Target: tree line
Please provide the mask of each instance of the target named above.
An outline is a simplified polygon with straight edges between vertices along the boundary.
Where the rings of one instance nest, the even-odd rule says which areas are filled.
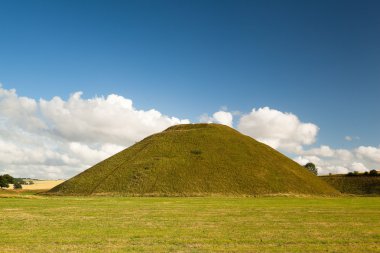
[[[346,176],[353,176],[351,177],[358,176],[380,176],[380,174],[377,170],[373,169],[374,170],[366,171],[363,173],[359,173],[358,171],[350,172],[347,173]],[[313,163],[310,162],[306,164],[305,163],[304,168],[305,168],[312,173],[316,175],[318,174],[318,171],[316,167]],[[330,174],[331,176],[331,173]]]
[[[359,176],[380,176],[380,173],[376,170],[372,169],[374,170],[366,171],[363,173],[359,173],[358,171],[350,172],[349,172],[345,175],[350,177]]]
[[[15,178],[8,174],[3,174],[5,175],[0,175],[0,188],[9,188],[9,184],[13,184],[13,188],[16,189],[22,189],[22,185],[33,184],[34,184],[34,182],[30,180],[31,181],[25,181],[24,179],[20,178]]]

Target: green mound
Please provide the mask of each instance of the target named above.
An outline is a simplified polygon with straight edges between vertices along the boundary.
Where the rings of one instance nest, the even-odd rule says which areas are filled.
[[[345,175],[334,175],[330,176],[321,176],[320,178],[331,185],[338,190],[343,193],[350,194],[364,195],[369,194],[376,195],[380,195],[380,176],[375,177],[373,176],[365,176],[363,175],[350,177]]]
[[[270,147],[242,134],[227,126],[215,124],[189,124],[173,126],[160,133],[152,135],[83,172],[50,190],[50,194],[85,195],[95,194],[106,195],[187,196],[208,195],[251,195],[274,194],[334,194],[338,193],[335,189],[290,159]]]

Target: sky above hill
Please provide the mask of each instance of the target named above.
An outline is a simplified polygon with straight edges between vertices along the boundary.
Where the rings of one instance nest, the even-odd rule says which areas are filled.
[[[355,170],[380,169],[380,1],[130,1],[0,1],[0,173],[43,178],[67,178],[153,133],[177,123],[216,122],[223,123],[272,146],[302,164],[310,161],[315,162],[321,173],[344,173]]]

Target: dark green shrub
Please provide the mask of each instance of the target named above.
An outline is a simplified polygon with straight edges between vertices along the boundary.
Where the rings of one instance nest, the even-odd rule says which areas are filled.
[[[14,178],[8,174],[4,174],[3,176],[8,183],[9,184],[13,184],[14,182]]]
[[[22,189],[22,184],[18,181],[16,182],[15,182],[13,186],[15,190],[16,189]]]
[[[203,154],[202,153],[202,151],[200,150],[191,150],[191,153],[197,155]]]
[[[0,176],[0,188],[8,188],[9,186],[9,185],[5,177],[4,176]]]
[[[311,172],[316,175],[318,174],[318,172],[316,166],[314,164],[309,162],[310,163],[305,164],[304,167]]]

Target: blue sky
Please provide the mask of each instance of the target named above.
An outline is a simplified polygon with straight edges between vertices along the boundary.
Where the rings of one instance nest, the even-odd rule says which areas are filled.
[[[312,146],[327,145],[331,147],[352,149],[361,145],[378,147],[380,143],[380,1],[160,1],[4,1],[0,1],[0,81],[5,89],[16,89],[18,95],[36,99],[43,98],[49,101],[54,95],[66,99],[75,91],[83,91],[83,97],[87,98],[114,93],[133,100],[135,107],[144,110],[153,108],[164,114],[196,122],[203,113],[211,114],[225,107],[230,111],[248,113],[254,108],[268,107],[284,112],[291,112],[303,122],[311,122],[320,128],[317,140]],[[348,142],[343,138],[347,135],[361,138]]]

